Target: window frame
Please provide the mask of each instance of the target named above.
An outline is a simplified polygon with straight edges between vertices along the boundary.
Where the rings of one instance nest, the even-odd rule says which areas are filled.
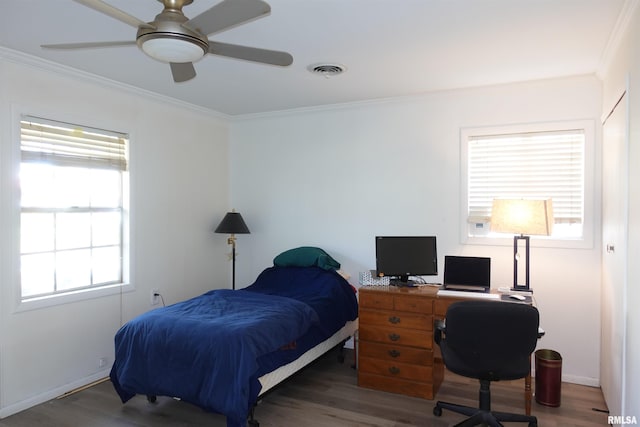
[[[12,226],[7,238],[5,249],[10,253],[8,270],[13,284],[12,288],[13,312],[15,313],[45,308],[70,303],[126,293],[134,291],[136,287],[131,283],[132,271],[132,245],[130,227],[132,217],[130,203],[131,185],[130,166],[122,174],[122,238],[121,242],[122,260],[122,282],[102,286],[82,288],[65,292],[26,299],[22,299],[20,266],[21,262],[21,241],[20,243],[22,209],[19,182],[22,158],[21,145],[21,120],[26,116],[44,117],[48,120],[66,123],[82,123],[86,128],[103,129],[111,129],[126,128],[120,123],[96,123],[91,119],[84,116],[80,117],[70,113],[69,117],[60,118],[60,112],[42,111],[32,108],[28,109],[14,104],[11,108],[11,141],[11,151],[5,158],[4,165],[8,165],[7,170],[13,183],[9,195],[13,208],[11,214],[7,219]],[[128,145],[127,161],[131,166],[131,155],[130,144],[134,138],[131,132],[125,132],[128,136]]]
[[[475,245],[492,245],[507,246],[513,244],[513,236],[469,235],[468,209],[469,155],[469,141],[472,137],[511,134],[543,132],[554,132],[580,129],[584,131],[585,142],[584,161],[584,209],[583,230],[581,238],[573,238],[554,236],[536,236],[530,240],[532,247],[578,248],[586,249],[593,248],[594,243],[595,212],[595,123],[593,119],[563,121],[505,125],[481,127],[469,127],[461,128],[460,133],[460,213],[459,229],[461,243]]]

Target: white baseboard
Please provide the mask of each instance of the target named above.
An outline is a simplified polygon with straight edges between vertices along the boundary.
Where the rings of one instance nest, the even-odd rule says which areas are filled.
[[[595,378],[577,376],[573,375],[562,375],[562,382],[564,382],[582,385],[594,387],[600,387],[599,379]]]
[[[90,376],[39,394],[18,402],[9,405],[0,409],[0,419],[4,418],[53,399],[78,388],[85,386],[101,379],[109,375],[110,369],[105,369]]]
[[[566,374],[567,373],[562,373],[561,377],[561,381],[563,382],[594,387],[600,387],[600,383],[599,378],[586,377],[582,376]],[[532,377],[532,384],[535,385],[535,364],[533,364],[531,373]]]

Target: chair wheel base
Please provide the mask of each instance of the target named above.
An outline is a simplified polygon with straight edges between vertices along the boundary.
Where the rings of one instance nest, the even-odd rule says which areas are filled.
[[[480,408],[461,405],[442,401],[438,401],[433,409],[433,415],[437,417],[441,417],[444,409],[459,414],[467,416],[467,419],[455,425],[458,426],[473,426],[478,425],[494,427],[502,426],[501,422],[514,422],[527,423],[528,427],[538,427],[537,418],[534,416],[521,414],[500,412],[501,411],[491,411],[488,407]]]

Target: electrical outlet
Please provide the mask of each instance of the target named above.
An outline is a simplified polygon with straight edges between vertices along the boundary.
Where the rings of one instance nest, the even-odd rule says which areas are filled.
[[[100,368],[104,368],[106,367],[108,362],[108,358],[106,357],[101,357],[103,358],[99,358],[98,363],[98,367]]]
[[[159,294],[159,289],[155,288],[151,290],[150,301],[152,306],[157,305],[158,305],[160,301]]]

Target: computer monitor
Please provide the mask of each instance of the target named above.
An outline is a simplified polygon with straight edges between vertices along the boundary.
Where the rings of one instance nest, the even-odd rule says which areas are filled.
[[[487,257],[455,256],[446,255],[444,259],[444,285],[445,289],[488,292],[490,288],[491,264],[491,259]]]
[[[376,248],[376,272],[378,276],[389,276],[393,279],[399,280],[401,284],[411,284],[408,280],[409,276],[438,275],[437,263],[436,236],[376,236],[375,240]]]

